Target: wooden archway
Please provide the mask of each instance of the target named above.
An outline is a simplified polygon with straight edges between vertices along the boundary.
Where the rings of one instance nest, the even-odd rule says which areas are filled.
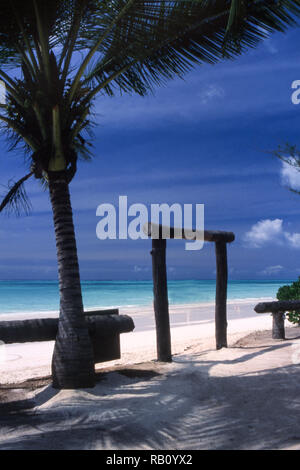
[[[156,325],[157,357],[159,361],[168,362],[172,360],[168,294],[167,281],[166,252],[166,239],[162,238],[162,234],[166,227],[148,222],[144,228],[145,233],[151,238],[152,233],[159,234],[159,238],[152,238],[152,266],[155,320]],[[235,241],[235,236],[233,232],[216,231],[210,231],[204,230],[204,242],[215,242],[216,264],[216,288],[215,311],[215,327],[216,349],[220,349],[227,346],[227,289],[228,277],[227,244]],[[178,230],[173,227],[168,227],[169,235],[169,239],[183,239],[190,240],[190,236],[191,232],[197,237],[198,231],[189,231],[188,239],[183,228],[181,232],[181,236],[178,236]]]

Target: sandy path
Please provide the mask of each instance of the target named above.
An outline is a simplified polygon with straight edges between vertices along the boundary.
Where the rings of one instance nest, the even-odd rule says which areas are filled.
[[[174,328],[172,332],[175,354],[173,363],[165,365],[147,360],[153,358],[153,347],[149,342],[149,333],[140,333],[134,349],[129,340],[130,335],[123,335],[123,359],[115,366],[101,373],[96,388],[89,390],[65,391],[56,392],[49,385],[33,390],[24,385],[18,390],[10,390],[2,386],[0,390],[7,401],[15,400],[11,405],[3,404],[1,410],[0,449],[300,449],[300,365],[300,333],[298,328],[288,328],[289,339],[285,341],[273,341],[269,332],[257,331],[270,324],[270,317],[259,317],[260,325],[253,319],[231,321],[229,340],[231,348],[215,351],[212,335],[213,325],[202,326],[197,332],[194,327]],[[201,329],[203,336],[195,338]],[[245,337],[247,331],[253,333]],[[148,336],[148,344],[143,343]],[[139,365],[129,365],[136,361]]]

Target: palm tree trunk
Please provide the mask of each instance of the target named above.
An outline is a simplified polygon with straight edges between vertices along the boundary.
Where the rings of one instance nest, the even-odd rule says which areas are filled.
[[[52,361],[53,387],[58,388],[86,388],[94,386],[94,360],[92,346],[84,316],[78,260],[72,211],[68,184],[65,172],[49,172],[49,188],[53,214],[57,251],[59,278],[60,300],[60,314],[59,323]]]

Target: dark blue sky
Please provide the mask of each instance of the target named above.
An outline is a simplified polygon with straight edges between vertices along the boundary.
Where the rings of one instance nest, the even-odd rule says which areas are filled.
[[[183,80],[175,80],[149,97],[126,96],[114,98],[99,97],[96,104],[97,122],[95,133],[93,162],[80,164],[78,173],[71,186],[82,279],[150,279],[151,273],[150,240],[112,240],[101,241],[96,238],[96,207],[103,202],[117,204],[119,195],[128,195],[128,203],[205,203],[205,228],[235,231],[236,240],[229,249],[230,279],[292,279],[300,275],[300,197],[288,191],[282,183],[292,180],[295,187],[300,187],[300,177],[291,172],[269,153],[285,142],[299,143],[300,106],[291,103],[291,83],[300,78],[300,30],[289,30],[287,35],[274,35],[259,47],[234,61],[211,66],[198,67]],[[47,193],[43,193],[38,183],[33,181],[26,185],[33,204],[32,215],[18,219],[1,215],[0,224],[0,279],[56,279],[55,245],[50,204]],[[169,241],[168,246],[168,278],[215,278],[214,246],[206,244],[200,252],[186,252],[182,241]],[[21,177],[24,173],[23,157],[21,152],[8,153],[2,137],[0,155],[0,183],[5,184],[8,179]]]

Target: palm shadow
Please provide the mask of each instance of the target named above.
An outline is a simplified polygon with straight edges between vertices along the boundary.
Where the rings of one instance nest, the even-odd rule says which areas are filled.
[[[210,369],[217,364],[232,365],[245,362],[273,351],[285,349],[289,344],[277,344],[232,360],[199,360],[202,354],[184,356],[164,373],[140,369],[132,372],[132,368],[100,374],[96,389],[82,390],[72,395],[72,402],[57,401],[56,406],[47,406],[50,397],[56,399],[45,387],[38,396],[39,407],[26,415],[16,414],[2,423],[2,432],[7,437],[0,439],[0,449],[189,449],[267,449],[284,448],[300,443],[300,424],[298,418],[300,409],[299,390],[300,382],[299,365],[292,365],[259,371],[254,374],[246,374],[227,376],[210,376]]]

